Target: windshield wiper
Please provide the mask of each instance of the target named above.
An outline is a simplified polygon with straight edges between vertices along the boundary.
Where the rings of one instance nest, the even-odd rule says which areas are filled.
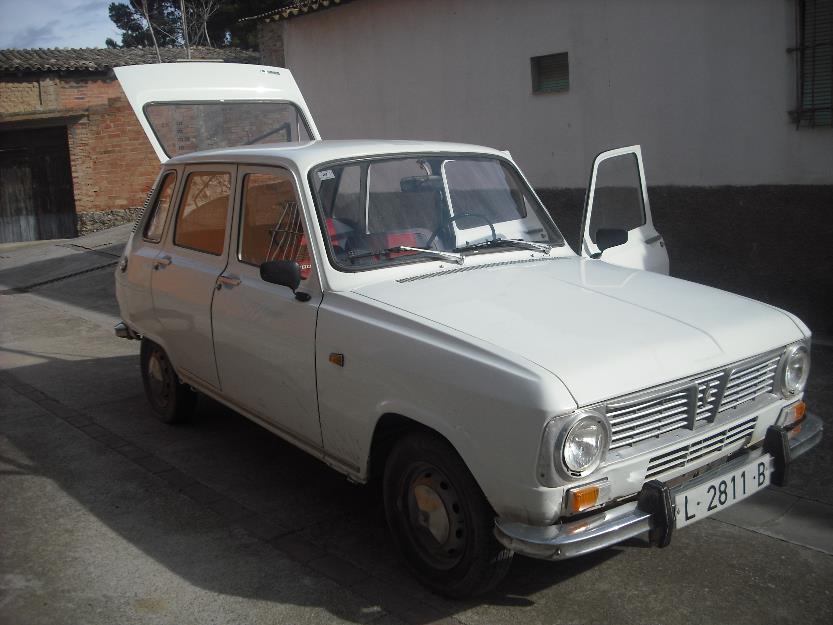
[[[455,248],[456,251],[460,252],[485,248],[506,246],[548,253],[552,250],[554,246],[549,244],[529,241],[521,239],[508,239],[500,238],[467,245]]]
[[[405,246],[393,246],[395,247],[385,248],[380,250],[361,252],[348,252],[347,256],[351,260],[373,256],[379,256],[390,253],[407,251],[420,252],[429,254],[452,261],[458,264],[463,264],[465,257],[460,253],[446,252],[438,250]]]

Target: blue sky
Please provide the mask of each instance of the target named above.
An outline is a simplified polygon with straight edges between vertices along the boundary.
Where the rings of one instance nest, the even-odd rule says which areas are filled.
[[[100,47],[104,47],[106,38],[111,37],[120,42],[119,32],[109,18],[108,7],[112,0],[0,0],[0,48]]]

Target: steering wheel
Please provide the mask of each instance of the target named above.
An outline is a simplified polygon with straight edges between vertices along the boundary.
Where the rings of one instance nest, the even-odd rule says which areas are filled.
[[[468,217],[472,217],[480,219],[486,223],[490,228],[492,237],[491,241],[497,241],[497,236],[494,223],[485,216],[481,214],[469,213],[461,213],[445,218],[442,222],[433,232],[425,244],[426,248],[430,249],[434,241],[443,229],[447,227],[452,223],[460,219]]]

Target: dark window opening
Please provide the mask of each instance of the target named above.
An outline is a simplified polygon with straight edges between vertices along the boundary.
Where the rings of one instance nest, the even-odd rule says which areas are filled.
[[[795,55],[796,77],[796,108],[790,112],[790,117],[797,127],[833,126],[833,0],[796,0],[796,46],[788,50]]]
[[[541,93],[564,92],[569,90],[569,75],[568,52],[559,53],[531,58],[532,82],[533,93]]]

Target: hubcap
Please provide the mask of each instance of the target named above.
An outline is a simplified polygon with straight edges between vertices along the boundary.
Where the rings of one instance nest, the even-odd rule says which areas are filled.
[[[421,463],[410,471],[405,482],[406,488],[404,495],[407,524],[412,543],[420,557],[435,569],[447,570],[456,565],[464,555],[467,537],[465,519],[458,495],[451,482],[444,474],[435,467]]]

